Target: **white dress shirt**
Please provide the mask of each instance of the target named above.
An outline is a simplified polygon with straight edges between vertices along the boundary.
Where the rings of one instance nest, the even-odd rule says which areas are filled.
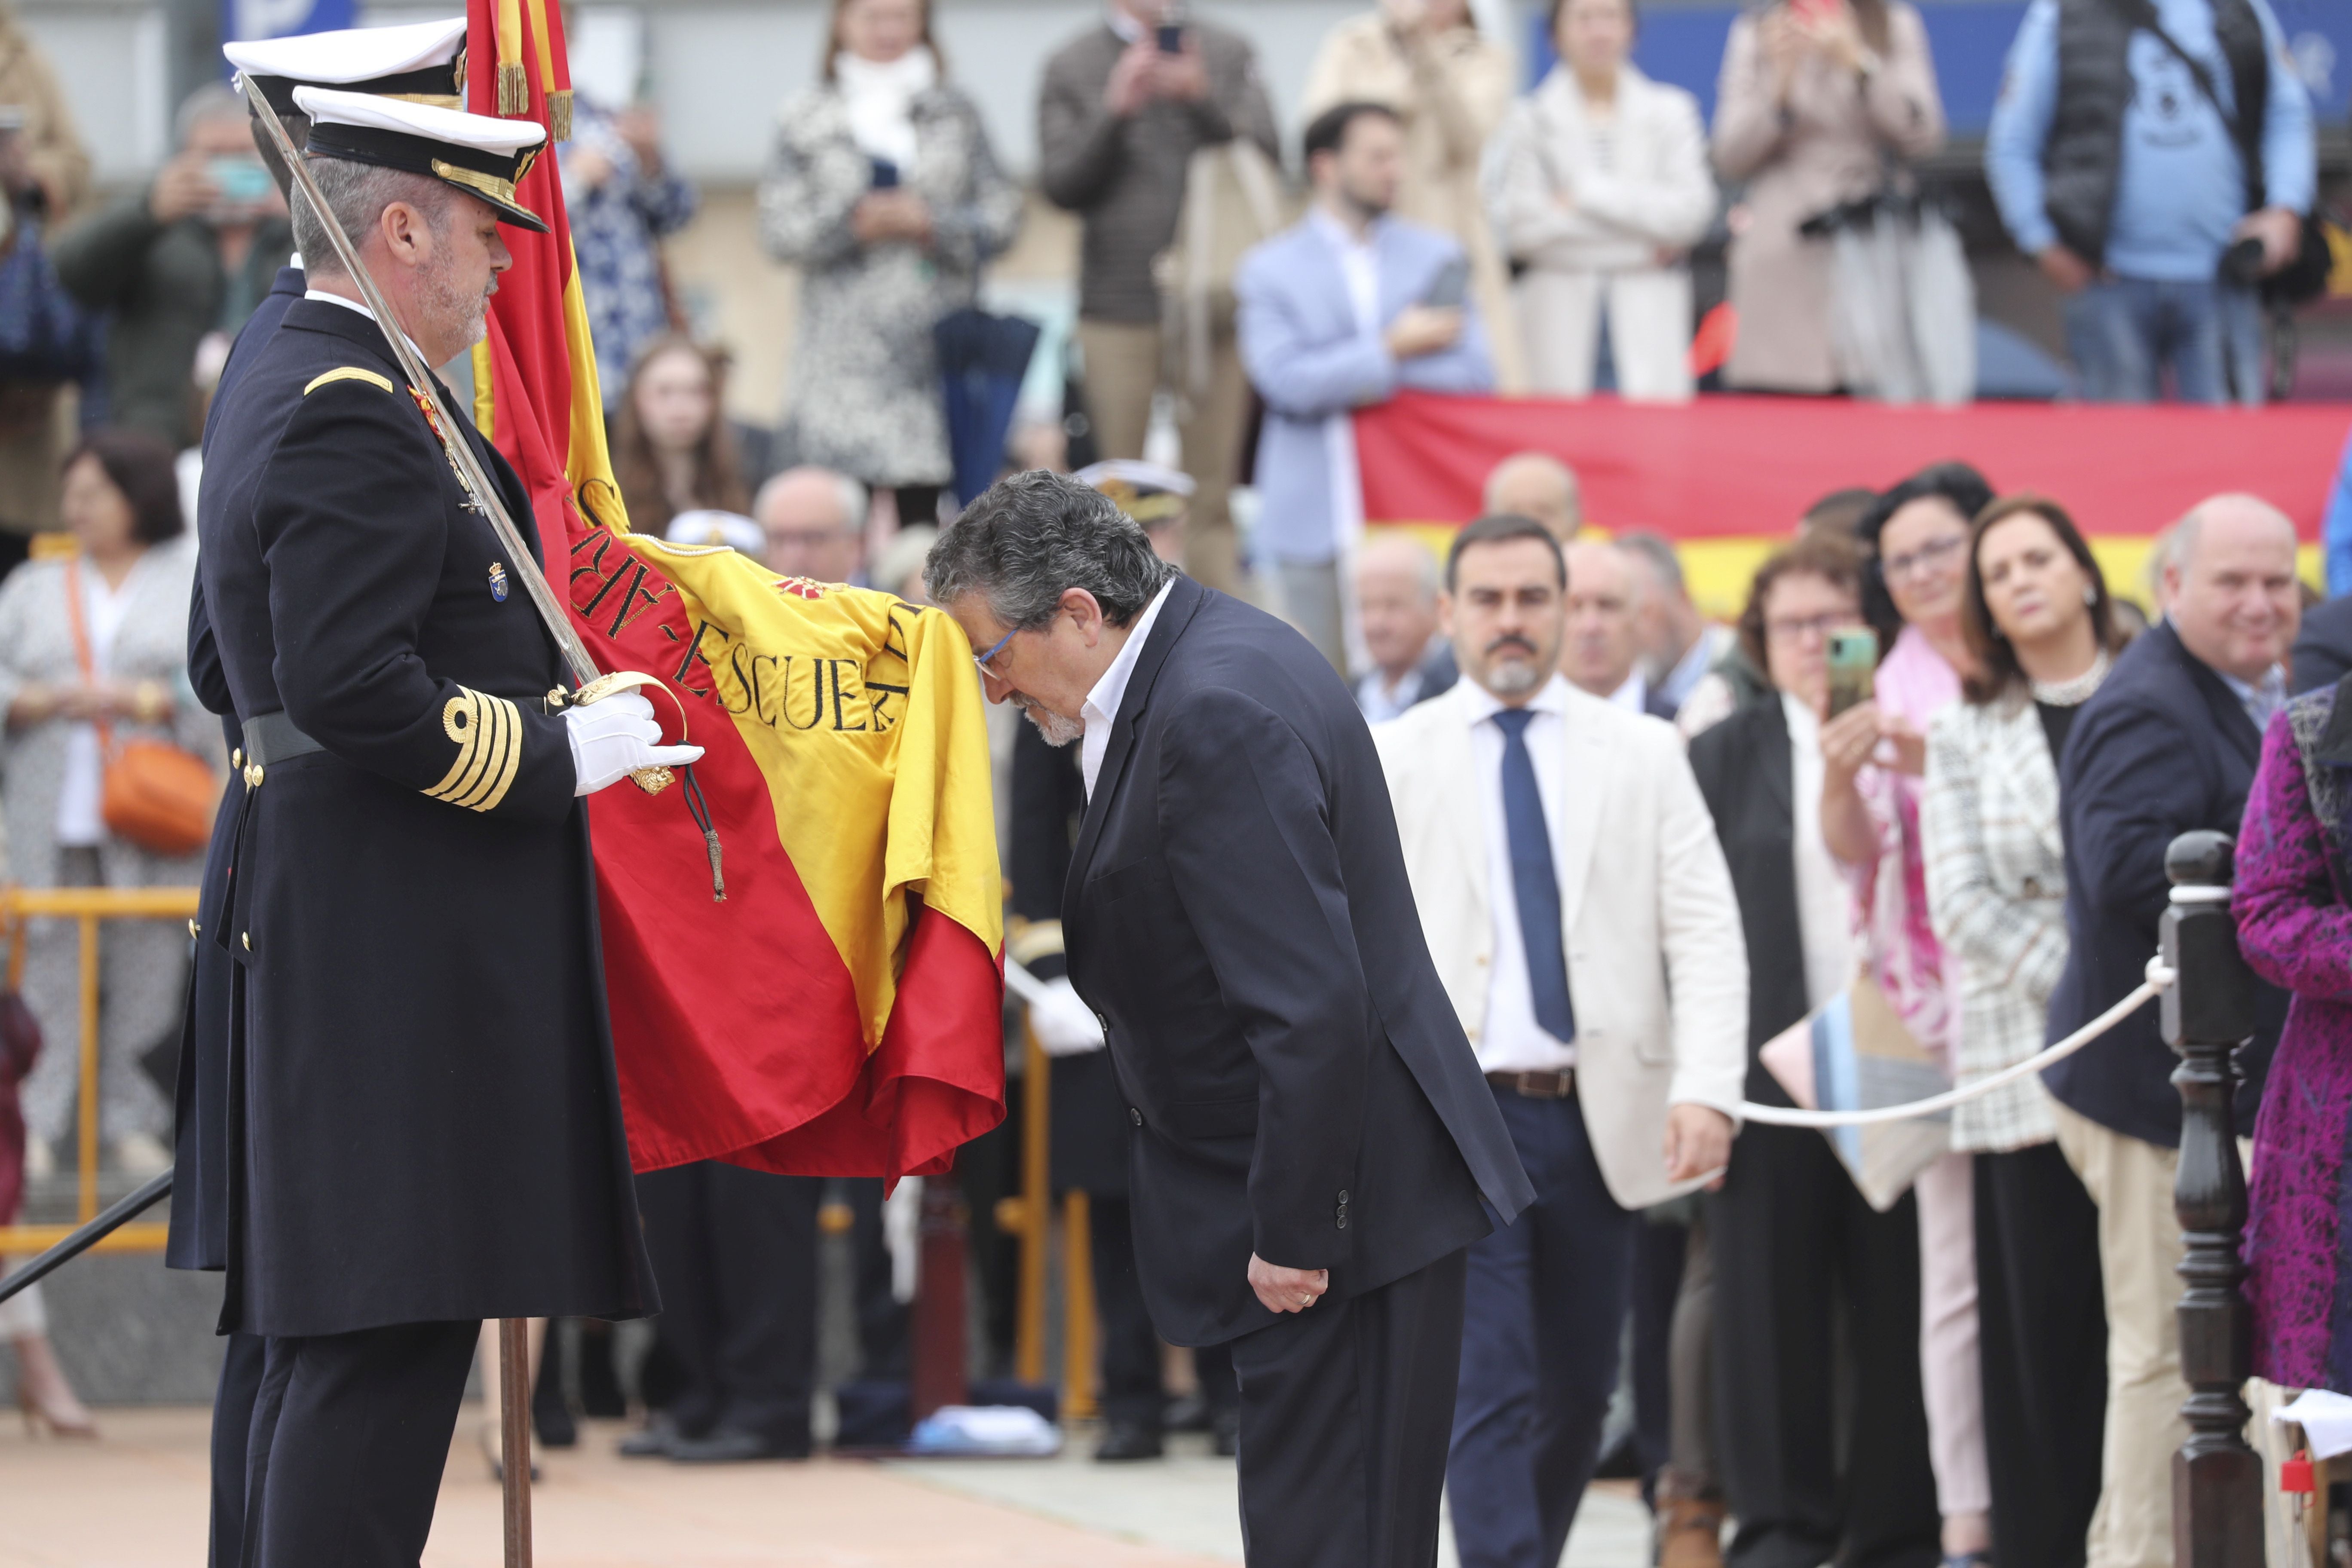
[[[1821,826],[1821,803],[1824,784],[1824,766],[1820,746],[1820,724],[1810,707],[1785,692],[1780,695],[1790,742],[1793,870],[1809,1008],[1818,1008],[1847,985],[1854,975],[1849,883],[1828,851]]]
[[[1136,620],[1121,649],[1087,696],[1080,716],[1084,728],[1081,748],[1082,773],[1087,796],[1090,802],[1130,675],[1174,582],[1172,575]]]
[[[1613,706],[1636,714],[1647,715],[1648,683],[1642,670],[1637,668],[1628,677],[1607,699]]]
[[[1473,682],[1471,741],[1479,792],[1478,807],[1486,841],[1492,952],[1485,1021],[1474,1044],[1481,1071],[1555,1071],[1571,1068],[1576,1059],[1573,1045],[1559,1040],[1537,1023],[1518,912],[1502,785],[1505,737],[1494,718],[1506,705]],[[1559,824],[1565,763],[1565,712],[1570,687],[1564,678],[1555,673],[1525,706],[1536,715],[1525,730],[1554,858],[1556,878],[1561,833]]]
[[[1376,242],[1379,220],[1372,221],[1360,239],[1318,205],[1310,207],[1308,220],[1334,249],[1358,333],[1377,340],[1383,330],[1380,309],[1380,272]],[[1351,409],[1328,415],[1325,422],[1325,445],[1333,509],[1333,544],[1336,554],[1345,557],[1354,550],[1363,527],[1360,483]]]

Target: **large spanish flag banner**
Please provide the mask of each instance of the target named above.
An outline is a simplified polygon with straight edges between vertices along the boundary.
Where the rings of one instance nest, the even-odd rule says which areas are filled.
[[[2116,591],[2145,600],[2142,579],[2149,541],[2201,498],[2225,490],[2252,490],[2286,510],[2305,539],[2307,574],[2316,584],[2318,524],[2352,416],[2352,405],[2297,404],[2256,410],[1985,403],[1958,409],[1906,408],[1841,399],[1706,396],[1683,406],[1631,405],[1611,398],[1504,400],[1408,394],[1355,416],[1365,521],[1369,527],[1412,526],[1438,544],[1479,510],[1485,476],[1507,455],[1534,449],[1559,457],[1580,476],[1588,521],[1612,532],[1644,528],[1677,540],[1701,606],[1726,618],[1738,611],[1755,566],[1817,499],[1852,486],[1884,488],[1927,465],[1954,458],[1974,463],[2000,492],[2032,489],[2058,499],[2089,535]]]
[[[595,366],[554,159],[542,155],[517,184],[520,201],[551,222],[551,236],[503,229],[516,259],[492,302],[488,341],[475,352],[476,419],[525,480],[553,576],[603,668],[657,675],[677,704],[649,692],[671,732],[682,710],[687,739],[708,749],[695,771],[723,851],[723,885],[680,786],[653,797],[622,785],[593,796],[591,809],[608,995],[631,1152],[639,1170],[712,1157],[785,1173],[898,1176],[947,1170],[955,1148],[1003,1119],[1001,894],[982,701],[966,640],[951,618],[878,593],[782,578],[728,549],[675,547],[631,533],[609,466]],[[468,108],[551,125],[551,142],[568,137],[572,109],[560,15],[553,0],[469,0]]]

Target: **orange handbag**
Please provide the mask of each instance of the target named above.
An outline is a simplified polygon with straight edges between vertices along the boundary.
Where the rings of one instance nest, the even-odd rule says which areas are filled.
[[[137,738],[116,744],[109,721],[96,722],[102,760],[101,818],[109,832],[154,854],[175,858],[192,854],[208,842],[222,784],[208,763],[194,752],[168,742]],[[68,562],[65,585],[78,664],[86,681],[96,679],[84,618],[79,560]]]

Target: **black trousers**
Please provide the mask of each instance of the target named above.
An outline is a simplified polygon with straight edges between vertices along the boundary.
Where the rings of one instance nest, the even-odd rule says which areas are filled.
[[[1456,1252],[1388,1285],[1347,1299],[1330,1298],[1231,1342],[1240,1394],[1239,1489],[1246,1562],[1263,1568],[1433,1568],[1436,1559],[1440,1510],[1463,1331],[1467,1253]]]
[[[263,1381],[267,1342],[256,1335],[234,1331],[226,1336],[226,1352],[215,1397],[210,1442],[211,1499],[208,1562],[210,1568],[236,1568],[242,1562],[248,1454],[254,1411]]]
[[[1909,1194],[1883,1215],[1865,1204],[1820,1132],[1750,1123],[1736,1142],[1725,1187],[1711,1198],[1707,1223],[1717,1279],[1715,1365],[1718,1462],[1728,1507],[1740,1524],[1727,1559],[1734,1568],[1813,1568],[1836,1557],[1845,1568],[1931,1568],[1940,1561],[1940,1519],[1929,1458],[1919,1369],[1920,1296],[1916,1208]]]
[[[415,1568],[426,1543],[458,1411],[480,1333],[479,1321],[395,1325],[340,1335],[269,1339],[249,1437],[242,1568]]]
[[[1135,1258],[1129,1203],[1125,1195],[1091,1196],[1088,1207],[1090,1258],[1099,1337],[1103,1415],[1111,1424],[1140,1426],[1157,1431],[1162,1425],[1165,1405],[1159,1340],[1145,1303]]]
[[[861,1353],[861,1379],[906,1381],[911,1376],[910,1304],[898,1300],[893,1289],[894,1260],[887,1242],[884,1225],[885,1186],[880,1179],[847,1178],[839,1186],[852,1211],[853,1293]]]
[[[647,1247],[665,1307],[657,1329],[685,1373],[685,1385],[667,1411],[680,1434],[696,1438],[719,1429],[751,1433],[787,1451],[806,1451],[811,1443],[810,1411],[816,1366],[817,1218],[823,1179],[776,1175],[712,1161],[643,1174],[636,1180]]]
[[[2106,1390],[2106,1326],[2098,1256],[2096,1207],[2054,1143],[1974,1157],[1981,1373],[1996,1553],[2003,1568],[2082,1568],[2090,1521],[2100,1493]]]
[[[1632,1356],[1630,1370],[1634,1416],[1633,1436],[1644,1501],[1654,1503],[1658,1479],[1672,1458],[1674,1410],[1672,1364],[1675,1322],[1692,1228],[1685,1224],[1645,1217],[1636,1232],[1631,1296]]]

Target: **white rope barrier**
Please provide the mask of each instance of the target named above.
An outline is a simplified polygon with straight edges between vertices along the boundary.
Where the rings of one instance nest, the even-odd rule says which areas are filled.
[[[1865,1126],[1942,1114],[1960,1104],[2040,1071],[2085,1047],[2170,985],[2177,976],[2157,958],[2149,959],[2144,983],[2084,1026],[2032,1057],[1973,1082],[1924,1100],[1890,1106],[1843,1111],[1811,1110],[1742,1102],[1738,1111],[1743,1120],[1764,1124],[1818,1129]],[[1007,985],[1025,1005],[1042,1001],[1045,986],[1016,962],[1007,958],[1003,966]]]
[[[1774,1125],[1822,1129],[1870,1125],[1940,1114],[1958,1105],[2037,1072],[2081,1049],[2107,1032],[2171,984],[2175,974],[2152,958],[2145,982],[2089,1024],[2032,1057],[1973,1082],[1925,1100],[1890,1106],[1846,1111],[1814,1110],[1743,1102],[1739,1113],[1745,1121]]]

